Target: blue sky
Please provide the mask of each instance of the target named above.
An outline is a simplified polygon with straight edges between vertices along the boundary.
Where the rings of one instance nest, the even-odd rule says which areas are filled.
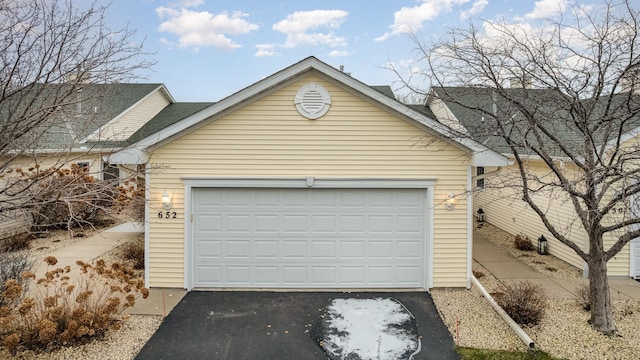
[[[568,6],[570,0],[388,0],[296,1],[238,0],[117,0],[112,3],[107,13],[109,25],[116,29],[127,24],[137,31],[136,40],[145,39],[145,50],[153,53],[157,63],[144,81],[165,83],[177,101],[216,101],[308,56],[312,55],[335,67],[344,66],[346,72],[369,85],[392,85],[398,78],[384,66],[391,63],[399,69],[409,70],[416,57],[415,47],[405,31],[410,29],[421,38],[438,37],[449,27],[466,26],[469,21],[479,22],[500,19],[521,23],[552,15]]]

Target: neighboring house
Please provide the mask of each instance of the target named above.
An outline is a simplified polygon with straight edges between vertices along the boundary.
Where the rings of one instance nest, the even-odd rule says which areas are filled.
[[[129,178],[138,172],[137,162],[113,164],[109,162],[109,157],[113,152],[126,150],[128,142],[153,119],[161,119],[169,113],[172,118],[188,116],[212,103],[176,103],[163,84],[82,84],[73,90],[69,84],[37,84],[4,100],[0,108],[3,122],[10,123],[19,112],[24,120],[29,112],[39,112],[55,106],[54,115],[39,126],[30,128],[28,134],[21,137],[15,151],[8,152],[3,160],[9,164],[7,170],[26,169],[33,168],[37,164],[40,170],[74,164],[88,168],[88,173],[98,179],[112,181],[117,184],[119,179]],[[30,225],[30,217],[22,211],[10,211],[0,221],[0,238],[22,231]],[[5,201],[19,203],[23,201],[18,196],[6,197]],[[3,140],[3,144],[10,143],[9,140]],[[31,104],[29,108],[23,104]],[[12,206],[7,202],[6,207]]]
[[[507,158],[470,139],[457,136],[451,128],[394,99],[388,87],[370,87],[311,56],[190,115],[179,103],[171,104],[130,135],[119,137],[127,149],[110,156],[109,163],[145,165],[147,190],[146,255],[146,282],[148,286],[211,289],[229,288],[344,289],[429,289],[433,287],[470,287],[473,214],[471,199],[464,195],[472,185],[474,167],[506,166]],[[114,121],[94,135],[118,135],[122,130]]]
[[[514,235],[525,234],[534,242],[542,235],[549,240],[548,247],[549,253],[581,269],[587,269],[584,261],[571,249],[554,238],[546,229],[539,217],[522,199],[521,190],[517,188],[521,182],[517,165],[513,164],[508,166],[496,167],[477,167],[473,169],[475,175],[473,198],[474,213],[481,207],[484,212],[486,221]],[[496,101],[490,89],[465,87],[433,88],[426,102],[426,110],[430,111],[440,121],[496,151],[512,158],[511,151],[500,137],[493,134],[493,130],[483,125],[485,120],[484,116],[468,108],[481,108],[488,113],[498,111]],[[588,251],[588,237],[578,219],[572,204],[562,194],[544,193],[536,197],[536,201],[545,206],[548,219],[570,239],[584,249]],[[623,248],[608,264],[608,275],[613,276],[630,276],[636,278],[640,277],[640,241],[636,240]],[[543,99],[553,101],[554,96],[560,96],[554,90],[536,89],[512,83],[511,93],[524,101],[528,99]],[[537,155],[525,155],[527,170],[533,178],[538,177],[553,176],[549,168]],[[566,144],[570,144],[580,136],[573,130],[562,128],[561,121],[558,121],[557,135],[561,136]],[[638,128],[633,128],[640,125],[637,121],[631,123],[623,137],[623,142],[637,143]],[[557,162],[569,175],[572,170],[579,174],[580,170],[558,152]],[[562,118],[560,114],[540,114],[541,118],[555,119]],[[610,244],[614,242],[613,237],[604,238]],[[510,115],[517,121],[518,113]]]

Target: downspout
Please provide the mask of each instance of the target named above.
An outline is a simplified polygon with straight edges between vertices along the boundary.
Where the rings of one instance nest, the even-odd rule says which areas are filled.
[[[470,165],[468,165],[467,172],[467,189],[470,189],[469,195],[467,197],[467,277],[466,288],[470,290],[471,284],[472,271],[473,259],[473,193],[472,189],[473,181],[473,167]]]
[[[150,276],[149,278],[150,271],[150,262],[149,258],[150,250],[150,179],[151,181],[150,172],[150,162],[145,163],[145,208],[144,225],[145,233],[144,237],[145,247],[144,259],[145,269],[144,271],[145,285],[148,289],[150,284]]]

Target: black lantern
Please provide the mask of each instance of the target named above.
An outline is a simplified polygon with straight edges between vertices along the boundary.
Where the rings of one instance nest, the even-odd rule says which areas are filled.
[[[484,222],[485,220],[485,214],[482,208],[479,208],[477,211],[477,221],[480,222]]]
[[[547,247],[548,243],[546,238],[543,235],[538,238],[538,253],[541,255],[547,255],[548,252]]]

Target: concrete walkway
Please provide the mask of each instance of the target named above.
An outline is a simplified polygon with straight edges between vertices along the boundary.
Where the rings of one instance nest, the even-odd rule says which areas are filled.
[[[68,265],[73,269],[79,268],[75,261],[80,260],[85,262],[92,263],[104,254],[125,243],[144,232],[144,226],[139,223],[124,223],[79,240],[72,245],[63,247],[46,255],[56,257],[58,262],[53,268],[64,267]],[[42,277],[47,270],[47,264],[42,261],[38,261],[34,270],[37,279]]]
[[[473,258],[499,280],[509,282],[529,281],[542,287],[550,300],[577,299],[577,290],[588,283],[588,279],[552,279],[530,267],[497,245],[493,243],[478,233],[474,233]],[[610,277],[611,299],[633,299],[640,300],[640,283],[630,278],[622,277]]]

